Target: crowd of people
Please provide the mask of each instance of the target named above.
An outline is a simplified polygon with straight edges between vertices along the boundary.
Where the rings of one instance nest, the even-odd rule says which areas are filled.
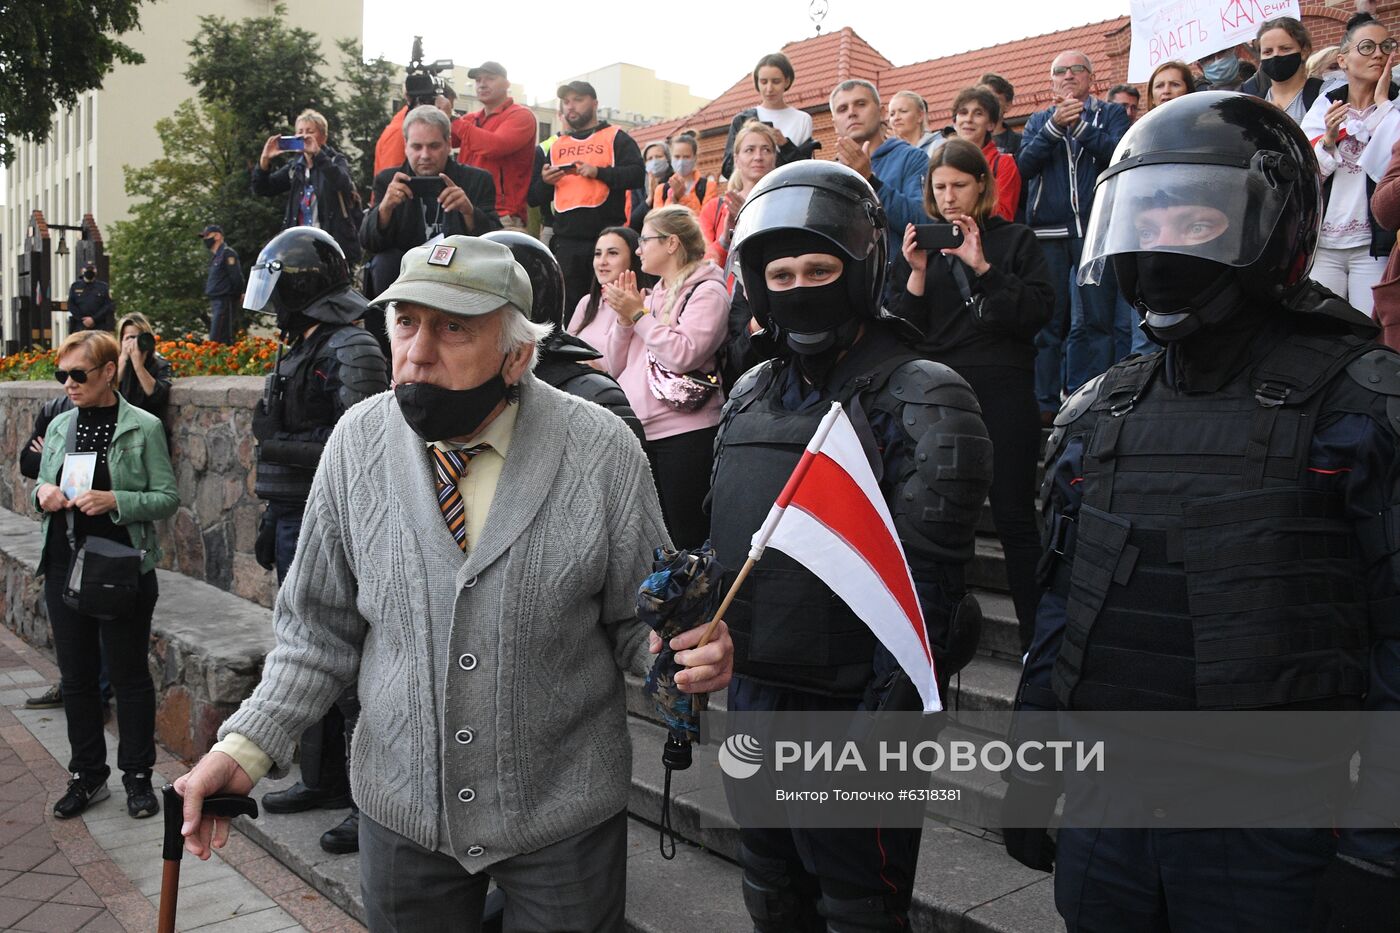
[[[558,87],[562,132],[542,144],[496,61],[471,70],[482,110],[453,119],[449,94],[407,102],[380,138],[373,190],[363,209],[319,113],[298,117],[291,159],[271,136],[251,177],[254,192],[286,196],[285,230],[262,250],[247,279],[216,225],[204,229],[216,332],[230,334],[235,308],[274,314],[286,348],[255,414],[260,563],[277,572],[276,643],[257,691],[222,728],[217,746],[181,781],[189,849],[202,857],[227,839],[227,823],[199,818],[198,800],[223,789],[242,793],[300,753],[302,782],[263,801],[270,812],[352,808],[321,840],[328,852],[359,851],[370,929],[476,927],[490,878],[507,893],[506,929],[617,929],[625,902],[627,760],[622,673],[643,673],[662,644],[637,621],[633,599],[658,547],[713,548],[731,575],[832,401],[857,416],[909,564],[942,691],[977,648],[980,613],[964,579],[985,497],[1001,540],[1025,664],[1019,708],[1264,708],[1315,703],[1400,709],[1393,612],[1400,581],[1394,536],[1398,368],[1373,342],[1400,327],[1394,229],[1400,210],[1400,124],[1391,74],[1398,43],[1365,13],[1321,60],[1297,19],[1266,21],[1252,47],[1257,69],[1234,50],[1157,67],[1143,89],[1123,84],[1096,98],[1094,62],[1070,48],[1047,63],[1054,104],[1009,128],[1014,87],[990,73],[942,106],[854,78],[830,89],[834,151],[820,159],[810,114],[785,103],[796,72],[783,54],[764,55],[752,72],[758,103],[733,117],[718,175],[701,174],[695,133],[644,141],[598,117],[597,91],[583,80]],[[148,672],[136,660],[156,605],[154,524],[178,506],[160,420],[171,377],[133,314],[110,336],[111,298],[86,275],[70,302],[79,329],[60,347],[59,376],[75,414],[47,405],[27,448],[44,525],[46,588],[69,724],[72,782],[54,814],[73,817],[106,794],[100,734],[104,684],[115,690],[130,814],[151,815],[154,705]],[[1062,832],[1056,902],[1073,929],[1169,928],[1155,886],[1176,871],[1245,892],[1225,928],[1259,928],[1317,903],[1365,933],[1400,894],[1391,835],[1344,834],[1243,868],[1184,846],[1155,852],[1147,830]],[[673,641],[683,692],[726,690],[736,711],[910,709],[907,675],[825,583],[792,559],[771,553],[756,568],[710,644],[691,631]],[[1182,562],[1173,509],[1216,504],[1283,577],[1306,572],[1273,537],[1296,497],[1316,494],[1309,516],[1361,536],[1340,575],[1367,581],[1321,661],[1293,642],[1223,675],[1191,650],[1191,626],[1219,626],[1187,600],[1197,569]],[[758,931],[905,929],[921,843],[919,830],[739,829],[744,902]],[[114,618],[72,605],[71,557],[93,536],[143,551],[130,600]],[[1281,583],[1238,621],[1258,640],[1302,598]],[[1056,849],[1036,827],[1005,832],[1009,853],[1048,871]],[[1062,789],[1017,774],[1007,798],[1053,804]],[[64,454],[96,454],[89,488],[69,489]],[[1044,429],[1052,430],[1043,523],[1037,520],[1036,477]],[[1283,677],[1294,662],[1312,686],[1259,687],[1250,676]],[[1334,672],[1334,661],[1374,669],[1370,692]],[[1290,872],[1309,880],[1290,902],[1269,886]],[[549,220],[548,245],[526,232],[530,207]],[[1181,426],[1213,417],[1222,429],[1192,434]],[[352,267],[364,259],[366,296],[352,286]],[[1233,498],[1269,489],[1253,511]],[[1221,852],[1242,838],[1213,829]],[[1258,830],[1251,845],[1284,844]]]

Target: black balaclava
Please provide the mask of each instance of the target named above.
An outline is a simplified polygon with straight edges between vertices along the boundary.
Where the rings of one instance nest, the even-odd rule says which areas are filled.
[[[765,269],[774,260],[814,253],[833,255],[843,263],[842,275],[834,281],[821,286],[807,286],[778,291],[765,288],[769,315],[775,329],[782,335],[784,346],[797,355],[805,371],[826,370],[839,354],[850,346],[859,331],[861,315],[852,303],[848,277],[853,274],[852,261],[828,239],[808,230],[791,230],[768,236],[759,242],[759,269]]]

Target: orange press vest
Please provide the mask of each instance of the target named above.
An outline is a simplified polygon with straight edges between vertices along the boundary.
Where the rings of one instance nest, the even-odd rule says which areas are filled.
[[[612,167],[615,163],[614,141],[619,129],[614,126],[608,126],[596,131],[583,140],[563,133],[555,139],[549,149],[550,165],[558,165],[581,162],[601,168]],[[562,213],[578,208],[594,208],[602,206],[610,195],[610,188],[602,180],[585,178],[572,173],[564,176],[556,183],[553,204],[554,213]]]

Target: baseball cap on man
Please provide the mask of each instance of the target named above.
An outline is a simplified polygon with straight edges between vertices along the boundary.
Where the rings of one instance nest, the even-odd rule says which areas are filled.
[[[462,317],[485,315],[508,303],[527,316],[533,304],[533,290],[525,271],[515,260],[509,247],[476,237],[453,235],[431,244],[424,244],[404,254],[398,279],[371,302],[371,307],[383,306],[391,302],[402,302],[420,305]]]
[[[499,63],[494,61],[485,61],[480,66],[470,69],[467,73],[468,78],[474,80],[483,74],[493,74],[502,77],[508,77],[505,67]]]
[[[574,94],[592,97],[596,99],[597,95],[595,89],[589,82],[580,80],[575,80],[562,85],[557,90],[557,98],[562,99],[570,94]]]
[[[206,237],[214,233],[223,233],[221,226],[216,224],[209,224],[204,227],[200,234],[201,237]]]

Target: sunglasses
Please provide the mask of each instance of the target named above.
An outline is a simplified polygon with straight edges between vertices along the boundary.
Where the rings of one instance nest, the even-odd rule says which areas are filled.
[[[1089,67],[1083,64],[1074,64],[1067,66],[1058,66],[1052,67],[1051,72],[1052,76],[1062,76],[1069,72],[1078,75],[1086,73],[1090,71]]]
[[[88,373],[96,371],[99,367],[93,367],[88,369],[74,369],[70,370],[58,369],[54,370],[54,375],[57,381],[61,384],[65,384],[70,377],[77,384],[81,385],[87,383]]]
[[[1367,39],[1359,41],[1355,47],[1356,51],[1363,56],[1371,56],[1378,50],[1387,55],[1393,54],[1400,45],[1396,39],[1391,38],[1378,43],[1372,40]]]

